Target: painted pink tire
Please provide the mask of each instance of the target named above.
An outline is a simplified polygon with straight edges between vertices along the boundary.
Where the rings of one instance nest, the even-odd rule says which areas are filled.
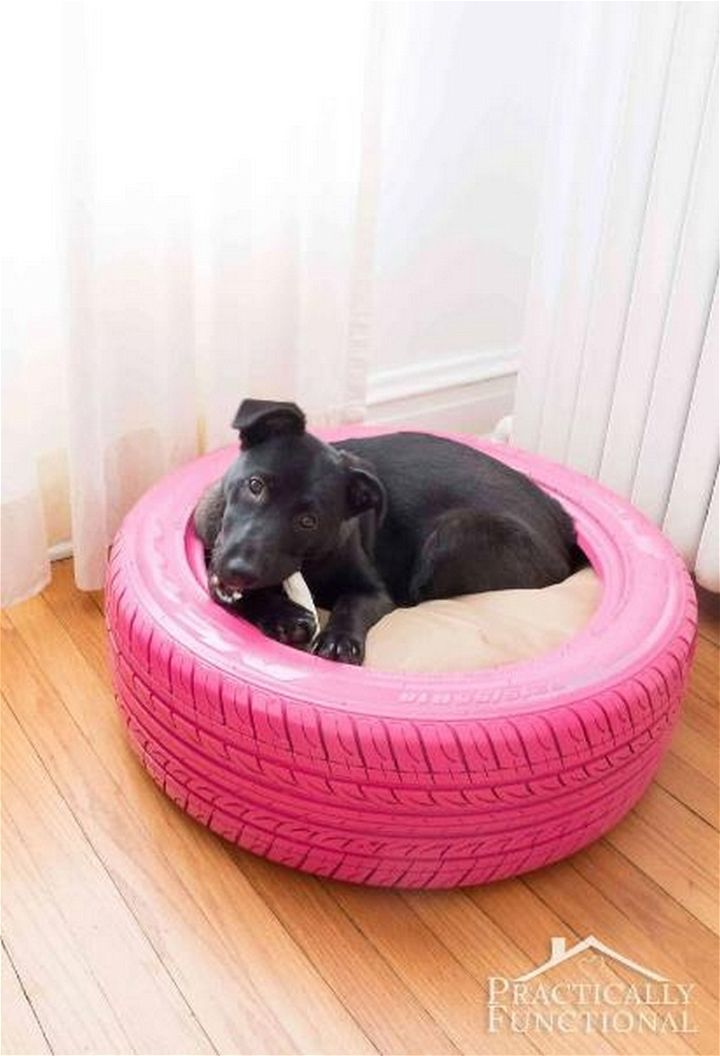
[[[485,883],[541,867],[572,854],[611,829],[640,798],[658,766],[677,718],[695,641],[696,609],[694,590],[682,562],[658,530],[628,504],[589,478],[533,455],[493,443],[454,436],[528,474],[563,503],[575,519],[580,542],[602,580],[602,601],[587,627],[561,647],[531,661],[456,675],[401,675],[339,665],[280,645],[214,604],[206,593],[201,549],[189,523],[200,492],[234,459],[236,448],[224,449],[197,460],[157,483],[127,516],[113,546],[107,577],[106,608],[115,691],[135,750],[154,779],[179,806],[223,837],[271,860],[321,875],[364,884],[431,889]],[[355,428],[324,434],[327,439],[384,431]]]

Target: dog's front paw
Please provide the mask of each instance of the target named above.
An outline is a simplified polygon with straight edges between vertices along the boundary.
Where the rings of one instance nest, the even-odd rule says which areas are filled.
[[[314,615],[309,611],[299,606],[293,604],[292,609],[288,608],[272,613],[267,613],[257,620],[256,624],[263,633],[279,642],[303,649],[308,647],[315,635],[317,627]]]
[[[353,635],[345,632],[326,629],[318,637],[313,645],[313,652],[317,655],[337,662],[355,665],[361,665],[364,658],[364,641]]]

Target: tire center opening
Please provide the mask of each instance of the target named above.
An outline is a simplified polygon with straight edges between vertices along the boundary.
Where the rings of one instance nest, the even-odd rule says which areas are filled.
[[[602,578],[591,563],[562,582],[545,588],[496,591],[425,602],[411,608],[398,608],[381,620],[368,634],[364,668],[378,672],[420,674],[460,674],[529,661],[558,648],[581,632],[596,613],[602,594]],[[207,574],[202,546],[189,519],[186,528],[186,552],[193,576],[203,589],[207,590]],[[329,614],[320,610],[321,627]]]

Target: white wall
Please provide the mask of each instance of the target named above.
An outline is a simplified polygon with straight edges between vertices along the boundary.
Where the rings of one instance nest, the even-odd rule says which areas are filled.
[[[382,176],[378,228],[373,367],[369,393],[371,417],[384,420],[409,413],[407,402],[397,403],[420,388],[435,390],[434,408],[445,398],[436,390],[448,381],[447,405],[467,403],[467,414],[453,412],[446,424],[478,428],[472,401],[491,398],[483,417],[508,413],[512,400],[512,379],[506,373],[520,338],[544,156],[543,151],[557,59],[561,3],[434,3],[384,4],[386,61],[383,94]],[[478,389],[479,378],[504,372],[505,381]]]

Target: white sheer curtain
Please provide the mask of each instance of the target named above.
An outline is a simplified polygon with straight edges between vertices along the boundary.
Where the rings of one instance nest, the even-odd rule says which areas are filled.
[[[718,247],[717,10],[716,4],[566,4],[566,35],[548,146],[546,172],[528,301],[511,439],[584,471],[630,499],[666,532],[705,587],[720,591],[718,545],[718,359],[717,304]]]
[[[87,589],[101,586],[107,545],[126,510],[154,479],[200,450],[232,439],[227,427],[238,400],[245,394],[297,399],[315,422],[357,419],[363,415],[379,122],[381,8],[362,3],[56,2],[17,1],[4,5],[3,88],[7,114],[4,157],[3,490],[2,521],[3,603],[13,602],[40,590],[49,577],[48,545],[71,537],[78,585]]]

